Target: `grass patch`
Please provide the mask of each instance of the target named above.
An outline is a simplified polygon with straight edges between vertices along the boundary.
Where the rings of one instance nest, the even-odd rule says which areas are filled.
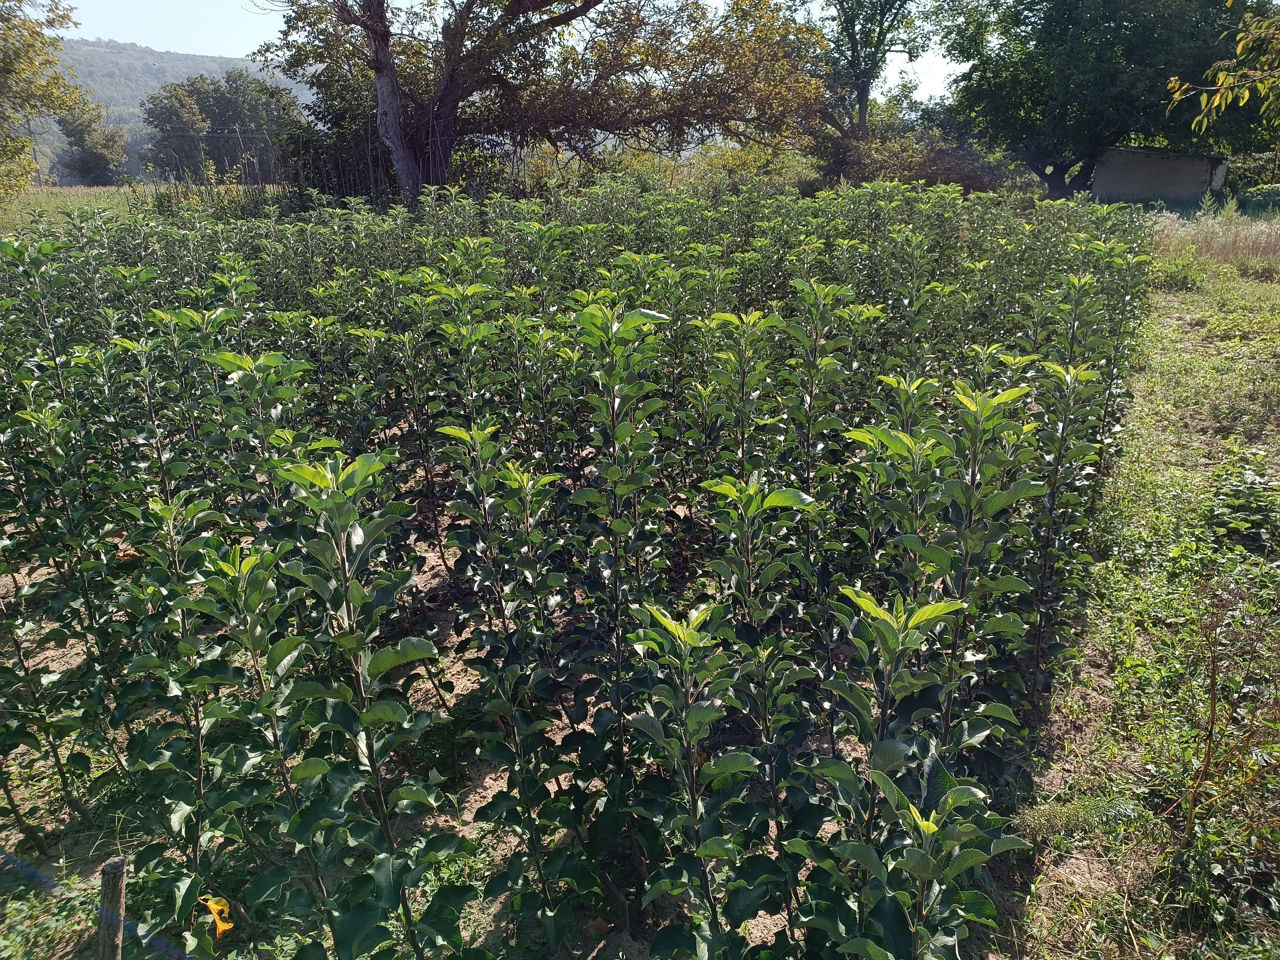
[[[1192,266],[1162,263],[1156,274],[1164,280],[1147,333],[1147,359],[1124,430],[1122,455],[1108,485],[1095,547],[1106,558],[1094,568],[1091,606],[1074,679],[1056,692],[1052,721],[1042,736],[1054,758],[1036,777],[1045,798],[1019,816],[1018,825],[1037,846],[1036,868],[1021,921],[1002,944],[1005,955],[1033,960],[1091,957],[1145,957],[1232,960],[1280,956],[1280,552],[1280,506],[1276,477],[1280,444],[1280,285],[1241,277],[1236,268],[1197,259]],[[1195,273],[1195,283],[1168,282]]]
[[[31,187],[10,204],[0,204],[0,234],[28,234],[38,232],[38,224],[43,221],[58,220],[65,216],[87,210],[101,210],[117,215],[126,213],[139,194],[138,187]]]
[[[59,876],[57,889],[51,891],[19,862],[8,858],[0,861],[0,960],[67,960],[94,957],[93,941],[98,917],[92,906],[84,902],[95,895],[95,883],[65,873]]]
[[[1183,219],[1172,213],[1161,214],[1156,220],[1156,245],[1163,262],[1159,276],[1166,281],[1191,282],[1207,263],[1229,264],[1246,276],[1272,281],[1280,279],[1280,215],[1273,213],[1256,216],[1244,216],[1233,207],[1221,212],[1203,212],[1190,219]]]

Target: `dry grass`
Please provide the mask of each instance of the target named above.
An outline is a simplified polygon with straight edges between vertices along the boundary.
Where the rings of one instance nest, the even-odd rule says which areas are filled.
[[[85,210],[100,209],[115,213],[123,213],[128,209],[129,201],[137,195],[136,189],[128,187],[30,187],[12,203],[0,204],[0,235],[26,233],[33,222],[43,219],[58,220],[64,215]]]
[[[1190,219],[1184,219],[1172,213],[1159,214],[1156,219],[1155,246],[1157,254],[1165,260],[1182,261],[1201,260],[1234,266],[1242,275],[1270,281],[1280,280],[1280,214],[1247,216],[1229,209],[1224,212],[1198,215]]]

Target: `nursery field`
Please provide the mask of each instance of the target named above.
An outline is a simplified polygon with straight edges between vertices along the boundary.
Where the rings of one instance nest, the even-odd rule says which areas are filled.
[[[0,779],[10,822],[4,866],[125,856],[130,866],[126,956],[465,957],[943,958],[1007,927],[1002,904],[1030,845],[1012,819],[1031,797],[1030,761],[1061,673],[1087,627],[1105,479],[1114,473],[1148,308],[1149,223],[1133,208],[962,196],[958,189],[877,185],[814,197],[646,195],[615,183],[544,202],[438,195],[416,216],[351,208],[229,222],[202,216],[70,215],[32,239],[0,241],[0,477]]]

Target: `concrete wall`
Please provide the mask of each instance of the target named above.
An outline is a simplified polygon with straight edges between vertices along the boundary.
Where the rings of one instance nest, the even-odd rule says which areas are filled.
[[[1096,170],[1092,192],[1095,198],[1104,202],[1135,202],[1161,200],[1171,203],[1197,202],[1207,190],[1220,190],[1225,182],[1227,163],[1225,159],[1149,151],[1112,149],[1103,155]]]

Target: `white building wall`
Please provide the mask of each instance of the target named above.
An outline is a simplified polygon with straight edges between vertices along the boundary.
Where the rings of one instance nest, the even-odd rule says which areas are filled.
[[[1224,159],[1148,151],[1113,149],[1104,154],[1096,169],[1092,193],[1095,198],[1104,202],[1135,202],[1161,200],[1172,203],[1196,202],[1209,190],[1220,190],[1225,180],[1228,165]]]

